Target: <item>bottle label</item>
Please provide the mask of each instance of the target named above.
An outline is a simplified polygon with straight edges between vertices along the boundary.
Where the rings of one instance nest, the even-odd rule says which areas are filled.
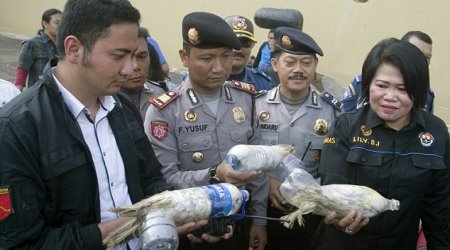
[[[225,216],[231,215],[232,211],[233,204],[233,198],[230,192],[226,186],[222,184],[217,184],[213,185],[209,185],[201,187],[204,188],[207,192],[211,201],[211,213],[210,217],[214,217]]]

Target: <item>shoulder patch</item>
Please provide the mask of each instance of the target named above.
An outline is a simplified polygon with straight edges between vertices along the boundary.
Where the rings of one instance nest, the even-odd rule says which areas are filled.
[[[256,93],[256,89],[255,88],[252,84],[244,83],[246,82],[235,81],[233,80],[230,85],[232,88],[237,89],[242,91],[247,92],[253,95],[257,94]]]
[[[157,97],[151,99],[149,102],[159,109],[162,109],[177,98],[180,94],[177,92],[173,91],[169,91],[165,93],[164,93]]]
[[[340,111],[342,111],[343,104],[337,99],[332,95],[329,93],[325,91],[326,92],[322,92],[320,95],[326,102],[336,109]]]

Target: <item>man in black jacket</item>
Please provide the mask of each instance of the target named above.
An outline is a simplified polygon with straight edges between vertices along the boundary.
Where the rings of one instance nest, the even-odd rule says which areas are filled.
[[[60,58],[57,66],[46,71],[36,87],[31,89],[2,108],[0,114],[0,249],[19,248],[48,249],[103,249],[102,239],[127,220],[110,211],[114,207],[128,206],[144,198],[169,188],[161,176],[159,163],[144,132],[139,113],[130,101],[121,94],[116,95],[132,71],[132,57],[138,46],[138,26],[140,18],[139,12],[127,0],[69,0],[66,4],[57,42]],[[139,240],[135,239],[122,246],[121,249],[139,249]],[[182,233],[200,224],[190,223],[178,228]]]

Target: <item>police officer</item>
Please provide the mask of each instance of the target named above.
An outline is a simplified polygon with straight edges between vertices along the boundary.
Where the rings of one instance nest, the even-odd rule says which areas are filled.
[[[150,69],[150,49],[153,49],[146,39],[149,35],[147,29],[140,27],[138,31],[138,42],[139,46],[133,55],[133,74],[127,77],[127,84],[123,84],[120,91],[128,95],[138,109],[143,120],[144,120],[146,112],[150,104],[149,101],[152,97],[158,96],[167,91],[166,86],[163,86],[161,83],[147,80]]]
[[[214,14],[202,12],[193,12],[184,17],[182,26],[183,48],[179,52],[183,65],[188,69],[188,75],[179,87],[152,100],[145,119],[145,130],[152,144],[156,154],[163,167],[162,172],[167,182],[179,189],[205,185],[217,181],[229,182],[238,185],[247,184],[246,188],[250,191],[252,198],[252,213],[258,215],[265,215],[265,195],[268,191],[268,185],[258,178],[263,179],[261,175],[257,176],[252,182],[248,183],[256,174],[239,174],[233,171],[229,165],[222,163],[229,149],[238,144],[247,144],[254,133],[252,122],[252,100],[255,90],[253,85],[240,82],[230,82],[226,80],[231,72],[233,49],[239,50],[241,46],[236,36],[224,20]],[[232,239],[220,242],[220,245],[204,244],[206,245],[185,246],[181,238],[180,249],[197,249],[201,248],[210,249],[248,249],[248,245],[245,239],[248,232],[237,226]],[[250,232],[250,246],[256,248],[260,244],[262,250],[266,241],[265,222],[254,220]],[[193,235],[188,235],[194,241]]]
[[[318,93],[310,86],[314,79],[318,62],[317,55],[323,55],[322,50],[309,35],[297,29],[285,27],[280,27],[275,30],[275,49],[272,63],[274,70],[278,72],[281,84],[267,93],[259,96],[256,100],[257,137],[258,144],[270,145],[283,144],[292,144],[295,148],[295,153],[298,158],[303,160],[306,170],[316,178],[319,178],[318,172],[320,156],[324,137],[328,132],[329,127],[335,118],[340,114],[341,108],[340,102],[327,92]],[[297,223],[293,230],[286,229],[278,222],[267,222],[268,240],[267,249],[307,249],[311,237],[309,233],[314,229],[313,223],[307,220],[305,228],[300,228]],[[280,182],[271,178],[270,185],[268,217],[279,217],[285,213],[290,212],[290,208],[279,192]]]
[[[233,49],[233,64],[231,73],[228,80],[235,80],[245,82],[254,85],[257,91],[264,90],[271,90],[270,77],[264,73],[257,69],[248,67],[247,65],[252,49],[257,41],[254,36],[254,28],[252,22],[248,18],[238,15],[234,15],[232,16],[228,16],[225,20],[232,29],[238,38],[241,45],[241,49]]]

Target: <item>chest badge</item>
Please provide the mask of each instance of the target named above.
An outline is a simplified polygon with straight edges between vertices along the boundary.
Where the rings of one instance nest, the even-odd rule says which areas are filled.
[[[236,122],[241,124],[245,122],[245,114],[242,108],[243,107],[234,107],[232,110],[234,119]]]
[[[368,137],[368,136],[372,135],[372,130],[371,128],[367,129],[366,130],[365,125],[362,125],[360,128],[361,131],[364,136]]]
[[[434,138],[430,133],[426,132],[421,132],[419,135],[419,139],[421,144],[425,147],[429,147],[433,144],[434,140]]]
[[[270,113],[268,111],[264,110],[262,110],[259,114],[259,116],[258,114],[260,120],[263,121],[267,121],[270,117]]]
[[[193,152],[192,159],[195,162],[199,162],[203,161],[204,155],[200,152],[195,152],[194,154]]]
[[[328,131],[328,122],[324,119],[317,119],[314,126],[314,133],[316,133],[318,135],[325,135]]]
[[[190,122],[195,122],[197,119],[197,113],[196,115],[195,111],[191,110],[187,110],[186,112],[185,110],[184,117],[185,121]]]

